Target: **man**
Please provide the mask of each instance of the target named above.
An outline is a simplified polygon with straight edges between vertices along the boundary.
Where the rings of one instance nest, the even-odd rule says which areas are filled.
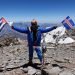
[[[33,54],[33,52],[34,48],[40,61],[41,63],[42,61],[42,57],[41,44],[41,34],[44,33],[51,31],[57,28],[55,27],[57,26],[55,26],[51,28],[46,28],[48,29],[41,28],[37,25],[37,21],[36,20],[32,20],[31,23],[31,27],[24,28],[20,28],[15,26],[11,26],[12,28],[13,29],[17,31],[22,33],[26,33],[27,35],[28,42],[29,54],[29,64],[32,64]]]

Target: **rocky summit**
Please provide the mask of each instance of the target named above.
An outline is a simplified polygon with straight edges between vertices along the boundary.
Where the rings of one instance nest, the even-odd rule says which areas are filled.
[[[41,65],[38,59],[36,52],[34,50],[34,55],[33,62],[32,66],[30,66],[26,63],[28,63],[28,57],[29,59],[28,55],[29,51],[28,53],[28,47],[27,42],[26,40],[22,40],[18,38],[11,37],[7,36],[9,37],[5,37],[3,40],[3,38],[1,39],[0,37],[0,75],[75,75],[75,43],[67,44],[56,44],[48,43],[47,46],[47,50],[45,54],[44,55],[44,66]],[[70,31],[72,35],[69,36],[72,37],[74,39],[75,39],[75,35],[73,31]]]

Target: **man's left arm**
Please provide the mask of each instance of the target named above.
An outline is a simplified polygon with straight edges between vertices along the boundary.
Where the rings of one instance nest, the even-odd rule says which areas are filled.
[[[45,33],[53,30],[57,28],[57,26],[52,26],[54,27],[45,28],[47,29],[42,28],[41,31],[43,33]]]

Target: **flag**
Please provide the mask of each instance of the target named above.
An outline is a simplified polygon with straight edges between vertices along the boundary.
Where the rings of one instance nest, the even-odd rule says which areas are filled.
[[[7,25],[7,21],[2,17],[0,20],[0,32],[2,30],[5,25],[6,23]]]
[[[74,24],[73,20],[68,16],[67,16],[65,20],[62,21],[62,23],[67,30],[69,30],[73,28]]]

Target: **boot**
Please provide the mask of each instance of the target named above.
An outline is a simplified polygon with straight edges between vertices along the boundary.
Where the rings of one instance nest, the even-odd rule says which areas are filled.
[[[28,66],[32,66],[33,64],[32,60],[30,60],[29,59]]]

